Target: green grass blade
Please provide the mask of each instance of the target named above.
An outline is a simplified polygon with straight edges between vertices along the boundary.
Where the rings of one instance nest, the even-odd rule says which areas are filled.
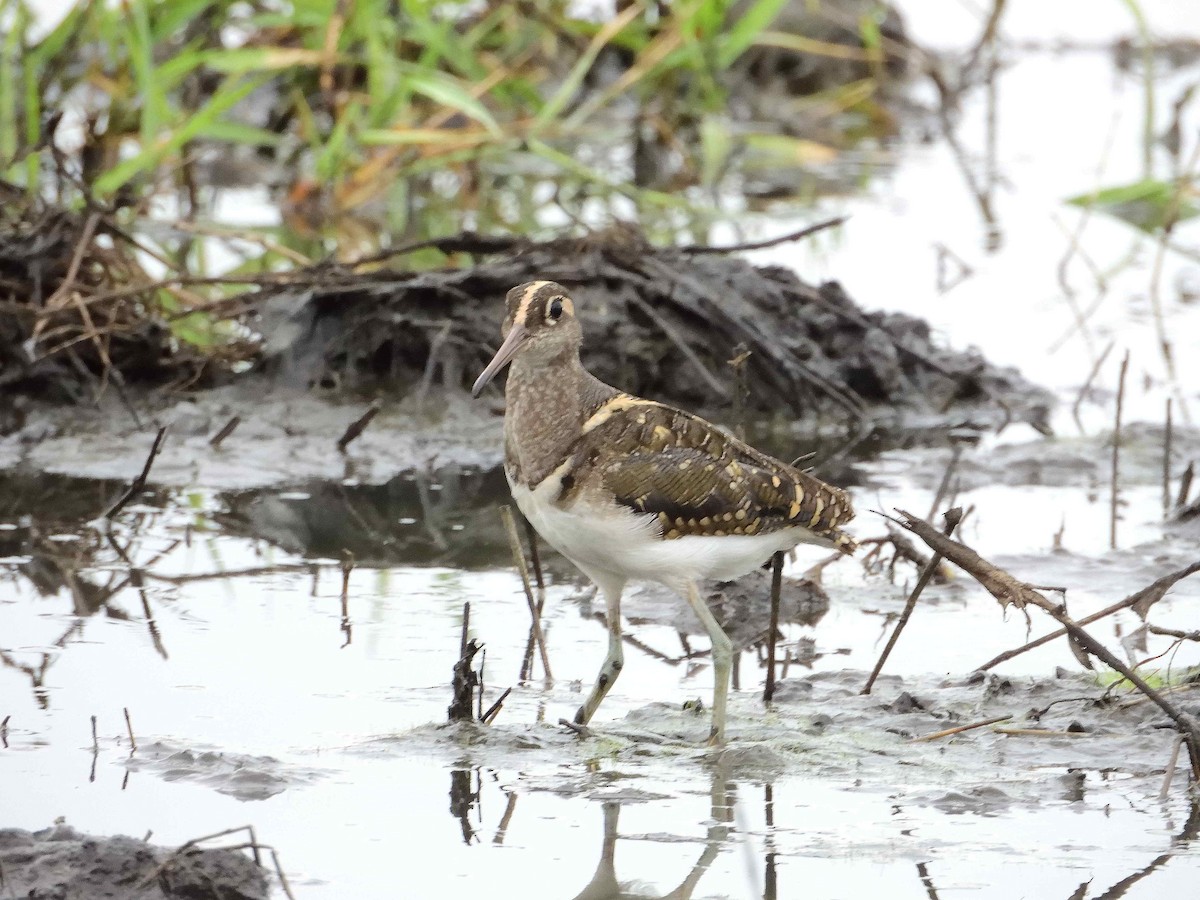
[[[535,116],[533,131],[538,132],[557,117],[576,94],[583,81],[602,49],[643,12],[645,3],[639,2],[631,5],[613,20],[602,27],[595,35],[587,48],[558,89]]]
[[[488,109],[463,86],[447,77],[434,72],[422,72],[410,69],[405,75],[404,82],[410,90],[479,122],[494,135],[500,136],[502,130]]]
[[[127,38],[131,63],[141,101],[140,133],[143,144],[149,144],[155,141],[164,124],[169,118],[169,105],[163,84],[156,76],[156,68],[154,58],[154,42],[150,26],[148,7],[149,0],[132,0],[127,7],[130,13],[129,20],[122,19],[128,31]]]
[[[115,191],[135,176],[156,166],[169,155],[179,150],[183,145],[199,136],[220,117],[267,80],[264,75],[258,78],[245,80],[223,85],[201,108],[170,134],[153,141],[134,156],[124,160],[98,178],[93,186],[97,194],[108,195]]]

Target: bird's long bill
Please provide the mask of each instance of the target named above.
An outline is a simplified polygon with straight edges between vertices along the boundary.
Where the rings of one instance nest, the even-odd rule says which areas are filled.
[[[472,397],[477,397],[486,385],[490,383],[494,378],[512,359],[516,354],[527,334],[526,328],[521,323],[515,323],[509,331],[497,352],[476,380],[472,388]]]

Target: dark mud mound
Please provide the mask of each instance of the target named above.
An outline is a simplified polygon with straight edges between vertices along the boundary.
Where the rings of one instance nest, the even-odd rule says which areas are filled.
[[[472,266],[423,272],[325,270],[319,279],[268,288],[259,304],[267,370],[285,381],[366,390],[384,383],[400,389],[426,391],[436,380],[446,386],[467,387],[497,345],[504,293],[517,284],[541,278],[562,282],[576,295],[586,336],[585,359],[599,377],[633,392],[667,400],[689,408],[728,409],[743,389],[746,408],[792,415],[829,411],[860,422],[890,409],[962,418],[968,409],[994,424],[1016,420],[1043,427],[1052,397],[1011,370],[992,366],[975,353],[951,351],[934,343],[926,323],[902,314],[864,313],[837,283],[811,286],[784,268],[764,268],[702,248],[654,248],[633,230],[618,228],[583,239],[538,243],[465,234],[437,244],[445,252],[468,252],[489,258]],[[741,372],[730,362],[748,351]]]
[[[102,897],[117,900],[142,900],[146,898],[187,898],[191,900],[266,900],[269,890],[265,872],[246,855],[235,850],[191,848],[177,852],[124,836],[106,838],[83,835],[65,825],[31,832],[15,829],[0,830],[0,859],[6,896],[37,898],[41,900],[91,900]]]
[[[115,214],[98,209],[83,214],[35,200],[11,184],[0,181],[0,389],[60,400],[83,400],[113,381],[119,388],[125,381],[155,384],[210,384],[211,377],[245,354],[247,347],[231,343],[206,349],[179,339],[179,329],[186,327],[187,311],[180,309],[169,289],[153,281],[137,261],[138,242],[116,223]]]

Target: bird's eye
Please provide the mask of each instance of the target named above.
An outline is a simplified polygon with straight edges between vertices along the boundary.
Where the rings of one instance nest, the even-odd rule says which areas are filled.
[[[560,318],[563,311],[563,304],[561,299],[555,298],[550,304],[548,310],[548,317],[552,320],[557,320]]]

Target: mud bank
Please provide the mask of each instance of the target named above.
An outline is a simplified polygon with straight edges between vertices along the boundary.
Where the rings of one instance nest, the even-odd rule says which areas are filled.
[[[154,483],[243,488],[316,479],[380,483],[399,473],[452,465],[487,468],[499,463],[501,400],[496,392],[471,403],[465,391],[497,343],[504,294],[515,284],[542,277],[560,280],[577,296],[586,335],[585,361],[597,375],[622,389],[700,411],[730,425],[750,419],[771,430],[804,434],[804,446],[785,441],[779,452],[801,455],[823,439],[835,447],[885,436],[965,427],[978,432],[1021,421],[1045,432],[1053,397],[1012,370],[991,365],[977,353],[943,347],[923,321],[907,315],[864,312],[834,281],[814,287],[782,267],[763,268],[702,248],[654,249],[635,232],[618,230],[588,239],[542,242],[460,235],[444,247],[493,257],[466,267],[421,272],[315,267],[243,296],[244,315],[264,338],[256,366],[222,387],[196,392],[109,389],[70,407],[37,395],[6,394],[0,406],[0,465],[97,478],[130,479],[139,471],[155,427],[171,425],[171,436],[151,475]],[[344,453],[337,442],[373,401],[380,413]],[[232,422],[235,428],[215,449],[209,442]]]
[[[265,900],[270,892],[264,870],[240,850],[192,848],[173,850],[124,836],[98,837],[83,834],[64,824],[33,832],[16,829],[0,829],[0,862],[6,894],[43,900],[91,900],[101,897],[117,900],[143,900],[147,898],[186,898],[190,900]]]

